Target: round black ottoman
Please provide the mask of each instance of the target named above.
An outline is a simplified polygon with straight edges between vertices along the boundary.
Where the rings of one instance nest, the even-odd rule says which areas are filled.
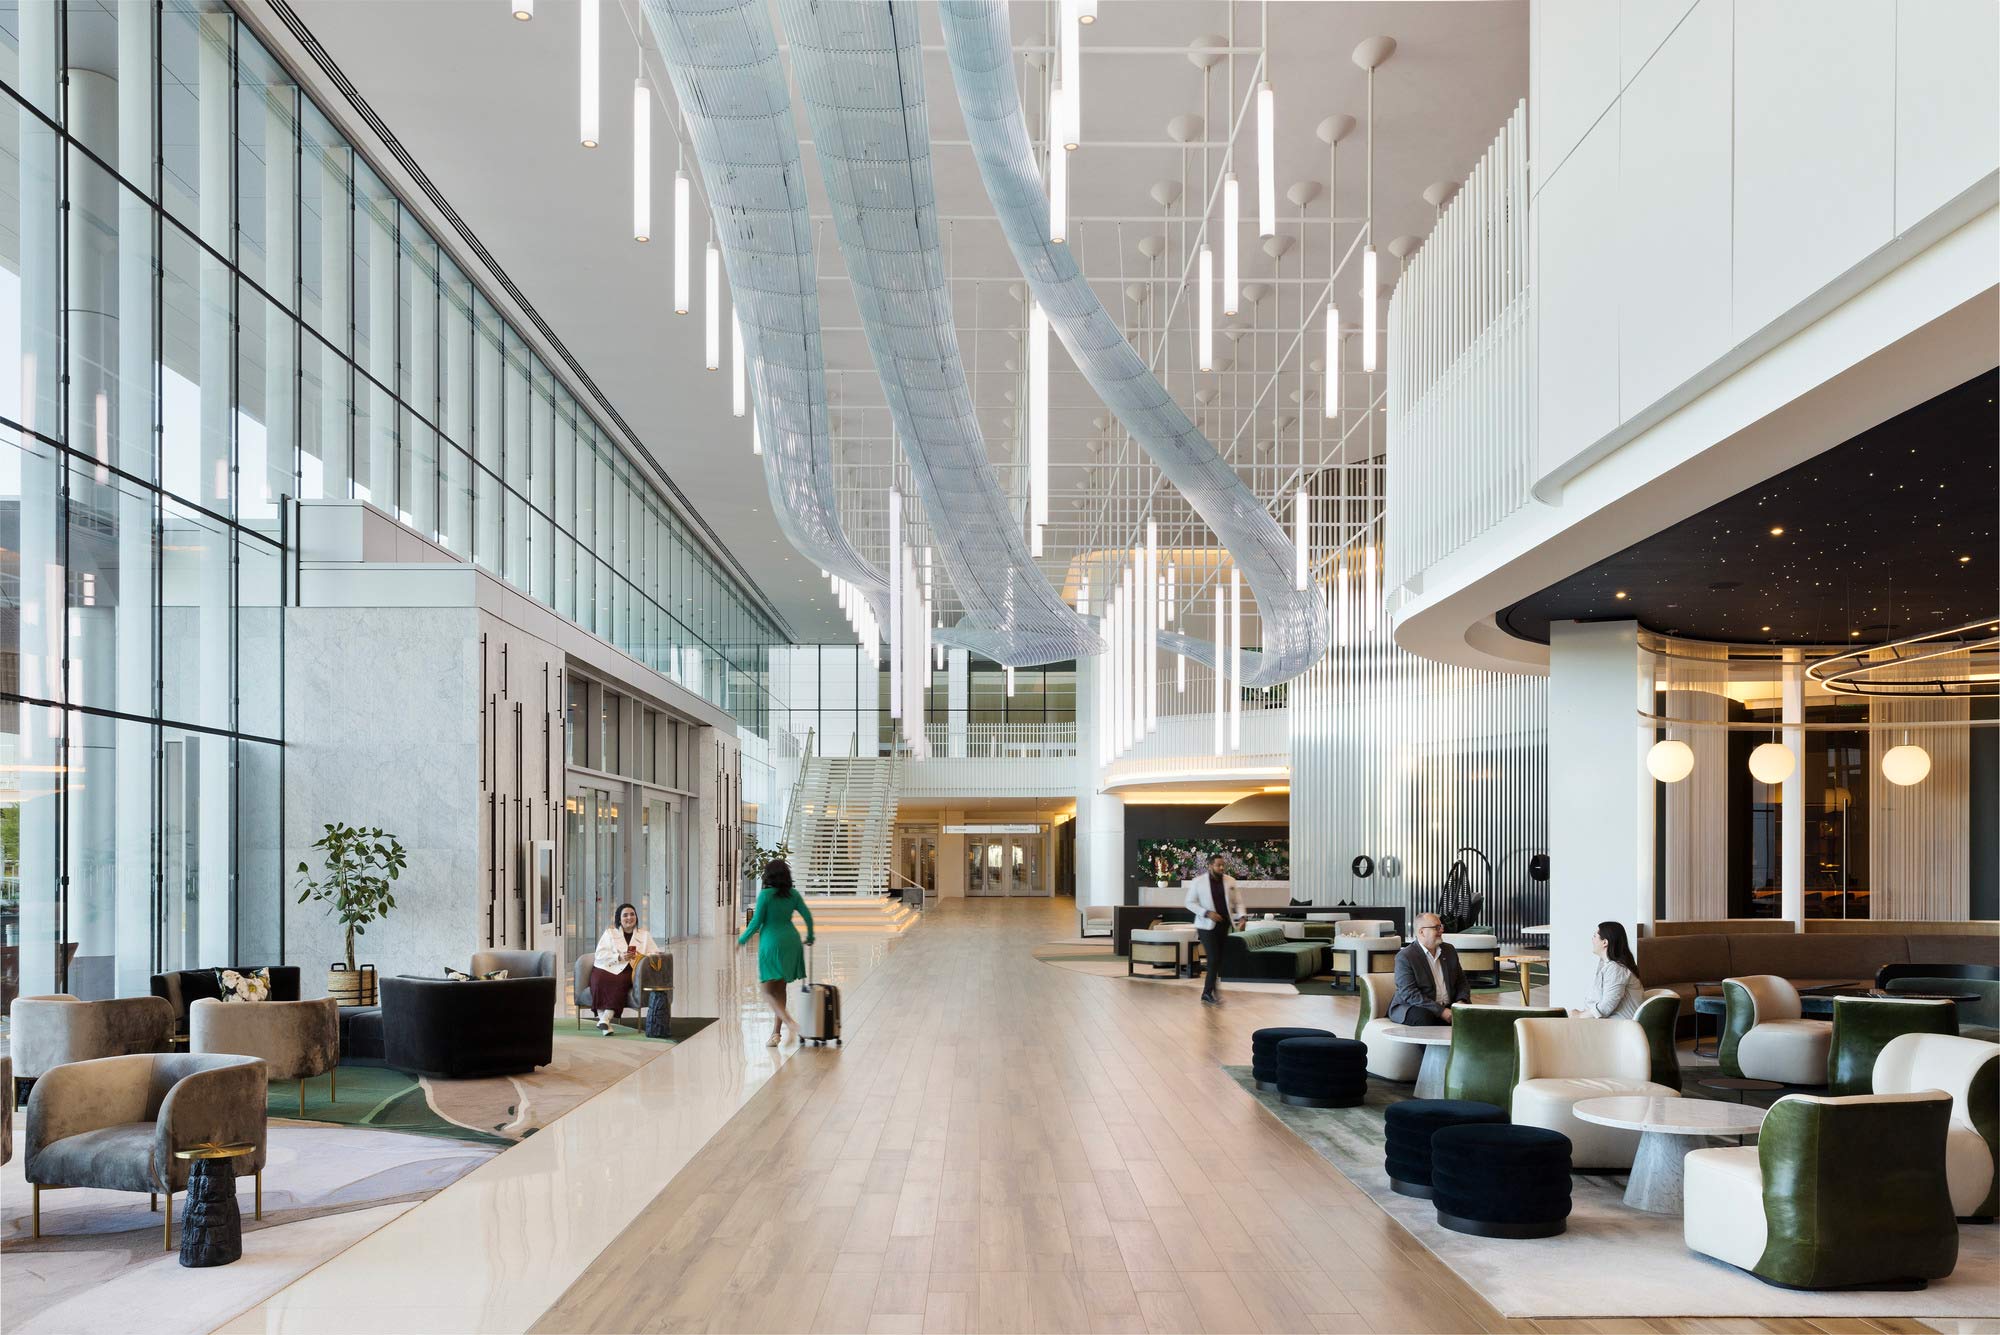
[[[1284,1104],[1322,1108],[1359,1106],[1365,1099],[1367,1086],[1365,1045],[1357,1040],[1329,1037],[1295,1037],[1282,1040],[1276,1047],[1277,1089]]]
[[[1385,1168],[1394,1192],[1428,1200],[1432,1195],[1433,1168],[1432,1139],[1436,1132],[1446,1127],[1506,1123],[1508,1114],[1499,1107],[1482,1102],[1462,1100],[1406,1100],[1385,1108]]]
[[[1488,1237],[1519,1239],[1548,1237],[1563,1233],[1571,1206],[1571,1141],[1561,1133],[1537,1127],[1507,1124],[1453,1126],[1438,1130],[1432,1137],[1432,1196],[1438,1224],[1454,1231]]]
[[[1271,1093],[1277,1090],[1276,1048],[1279,1043],[1287,1039],[1305,1037],[1334,1037],[1330,1030],[1306,1027],[1273,1027],[1254,1030],[1252,1036],[1252,1072],[1257,1089]]]

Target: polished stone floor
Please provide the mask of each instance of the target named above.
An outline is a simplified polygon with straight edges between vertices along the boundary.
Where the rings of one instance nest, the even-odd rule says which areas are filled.
[[[1253,992],[1204,1008],[1185,989],[1090,976],[1035,961],[1033,947],[1075,934],[1070,901],[946,901],[900,938],[822,937],[820,967],[846,988],[846,1047],[772,1051],[754,994],[754,952],[708,941],[683,949],[681,984],[714,1001],[723,1020],[224,1328],[233,1331],[1100,1331],[1586,1331],[1591,1330],[1924,1331],[1916,1321],[1507,1321],[1328,1164],[1267,1114],[1221,1067],[1246,1060],[1251,1029],[1274,1023],[1352,1024],[1352,1000]]]

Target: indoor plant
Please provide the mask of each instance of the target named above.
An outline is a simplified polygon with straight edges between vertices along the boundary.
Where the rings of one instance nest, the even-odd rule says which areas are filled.
[[[328,991],[341,1005],[372,1005],[376,1003],[374,970],[356,968],[355,937],[365,934],[365,925],[381,918],[396,906],[392,888],[407,860],[401,842],[378,827],[365,829],[330,822],[312,847],[320,852],[325,870],[317,880],[310,877],[308,862],[299,863],[299,903],[317,899],[345,927],[345,963],[329,968]]]

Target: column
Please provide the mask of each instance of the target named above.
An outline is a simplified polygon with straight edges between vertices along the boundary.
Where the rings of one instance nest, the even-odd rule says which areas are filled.
[[[1077,818],[1076,843],[1076,900],[1079,908],[1089,905],[1117,905],[1124,902],[1124,811],[1122,799],[1099,791],[1101,768],[1113,758],[1104,735],[1093,715],[1104,706],[1098,687],[1101,674],[1109,670],[1104,656],[1077,660],[1078,749],[1074,777]]]
[[[1590,974],[1589,940],[1597,922],[1616,919],[1632,930],[1653,920],[1654,796],[1644,761],[1653,729],[1641,726],[1635,709],[1650,707],[1653,686],[1650,656],[1639,648],[1635,621],[1551,625],[1548,743],[1551,1005],[1579,1005]]]

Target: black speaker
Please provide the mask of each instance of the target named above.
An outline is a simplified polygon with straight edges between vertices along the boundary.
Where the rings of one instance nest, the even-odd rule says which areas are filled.
[[[1549,856],[1545,853],[1534,853],[1530,859],[1528,869],[1531,879],[1538,882],[1546,882],[1549,878]]]

